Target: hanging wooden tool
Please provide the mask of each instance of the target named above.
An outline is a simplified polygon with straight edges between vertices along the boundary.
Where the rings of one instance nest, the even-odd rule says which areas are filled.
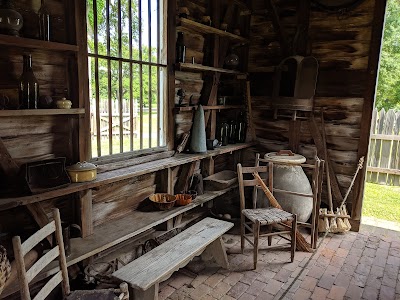
[[[279,209],[283,209],[282,208],[279,203],[268,188],[258,173],[253,173],[254,178],[255,178],[269,200],[271,205],[272,206]],[[297,250],[302,251],[309,252],[313,252],[313,251],[310,244],[306,241],[302,234],[297,230],[296,233],[296,244]],[[291,226],[290,222],[282,222],[287,225]]]

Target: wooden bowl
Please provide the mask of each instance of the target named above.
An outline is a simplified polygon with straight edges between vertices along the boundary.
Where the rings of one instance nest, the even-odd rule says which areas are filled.
[[[157,193],[149,196],[149,198],[153,203],[153,204],[157,209],[162,210],[167,210],[171,209],[174,205],[176,200],[176,197],[173,195],[168,194],[164,193]]]
[[[192,195],[188,194],[177,194],[176,196],[176,200],[175,205],[180,206],[182,206],[190,204],[192,201]]]

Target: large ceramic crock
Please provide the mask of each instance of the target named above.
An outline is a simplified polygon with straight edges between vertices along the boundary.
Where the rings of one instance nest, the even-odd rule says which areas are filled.
[[[75,164],[67,167],[66,168],[66,169],[70,177],[72,182],[85,182],[95,180],[97,177],[97,169],[96,165],[86,162],[79,162]]]
[[[274,163],[273,173],[273,183],[274,189],[284,190],[303,194],[312,195],[312,189],[308,179],[300,164],[305,162],[306,158],[301,155],[292,153],[291,151],[281,151],[279,152],[273,152],[265,154],[265,159]],[[312,212],[313,204],[313,200],[312,196],[308,197],[292,195],[274,190],[274,195],[284,210],[296,214],[298,221],[305,222],[309,219]],[[286,163],[284,165],[278,163]]]

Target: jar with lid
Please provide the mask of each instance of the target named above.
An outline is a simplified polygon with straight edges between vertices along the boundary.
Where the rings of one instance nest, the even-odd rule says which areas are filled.
[[[299,221],[302,222],[307,222],[311,215],[313,208],[313,193],[311,185],[301,165],[301,164],[306,162],[306,158],[302,155],[293,153],[289,150],[282,150],[278,152],[272,152],[265,154],[264,159],[270,162],[273,162],[273,173],[274,179],[273,181],[274,195],[284,210],[296,214]],[[300,196],[297,194],[310,195],[308,196]],[[283,191],[290,191],[288,193]]]

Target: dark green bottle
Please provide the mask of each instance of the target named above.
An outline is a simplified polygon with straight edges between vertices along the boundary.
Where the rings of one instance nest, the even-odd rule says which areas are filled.
[[[246,131],[247,127],[245,115],[243,112],[240,112],[237,122],[236,127],[236,142],[240,143],[244,143],[246,138]]]
[[[23,72],[20,78],[18,89],[19,91],[19,103],[21,109],[37,109],[38,100],[39,96],[39,84],[33,72],[32,67],[32,59],[31,55],[23,55]]]

